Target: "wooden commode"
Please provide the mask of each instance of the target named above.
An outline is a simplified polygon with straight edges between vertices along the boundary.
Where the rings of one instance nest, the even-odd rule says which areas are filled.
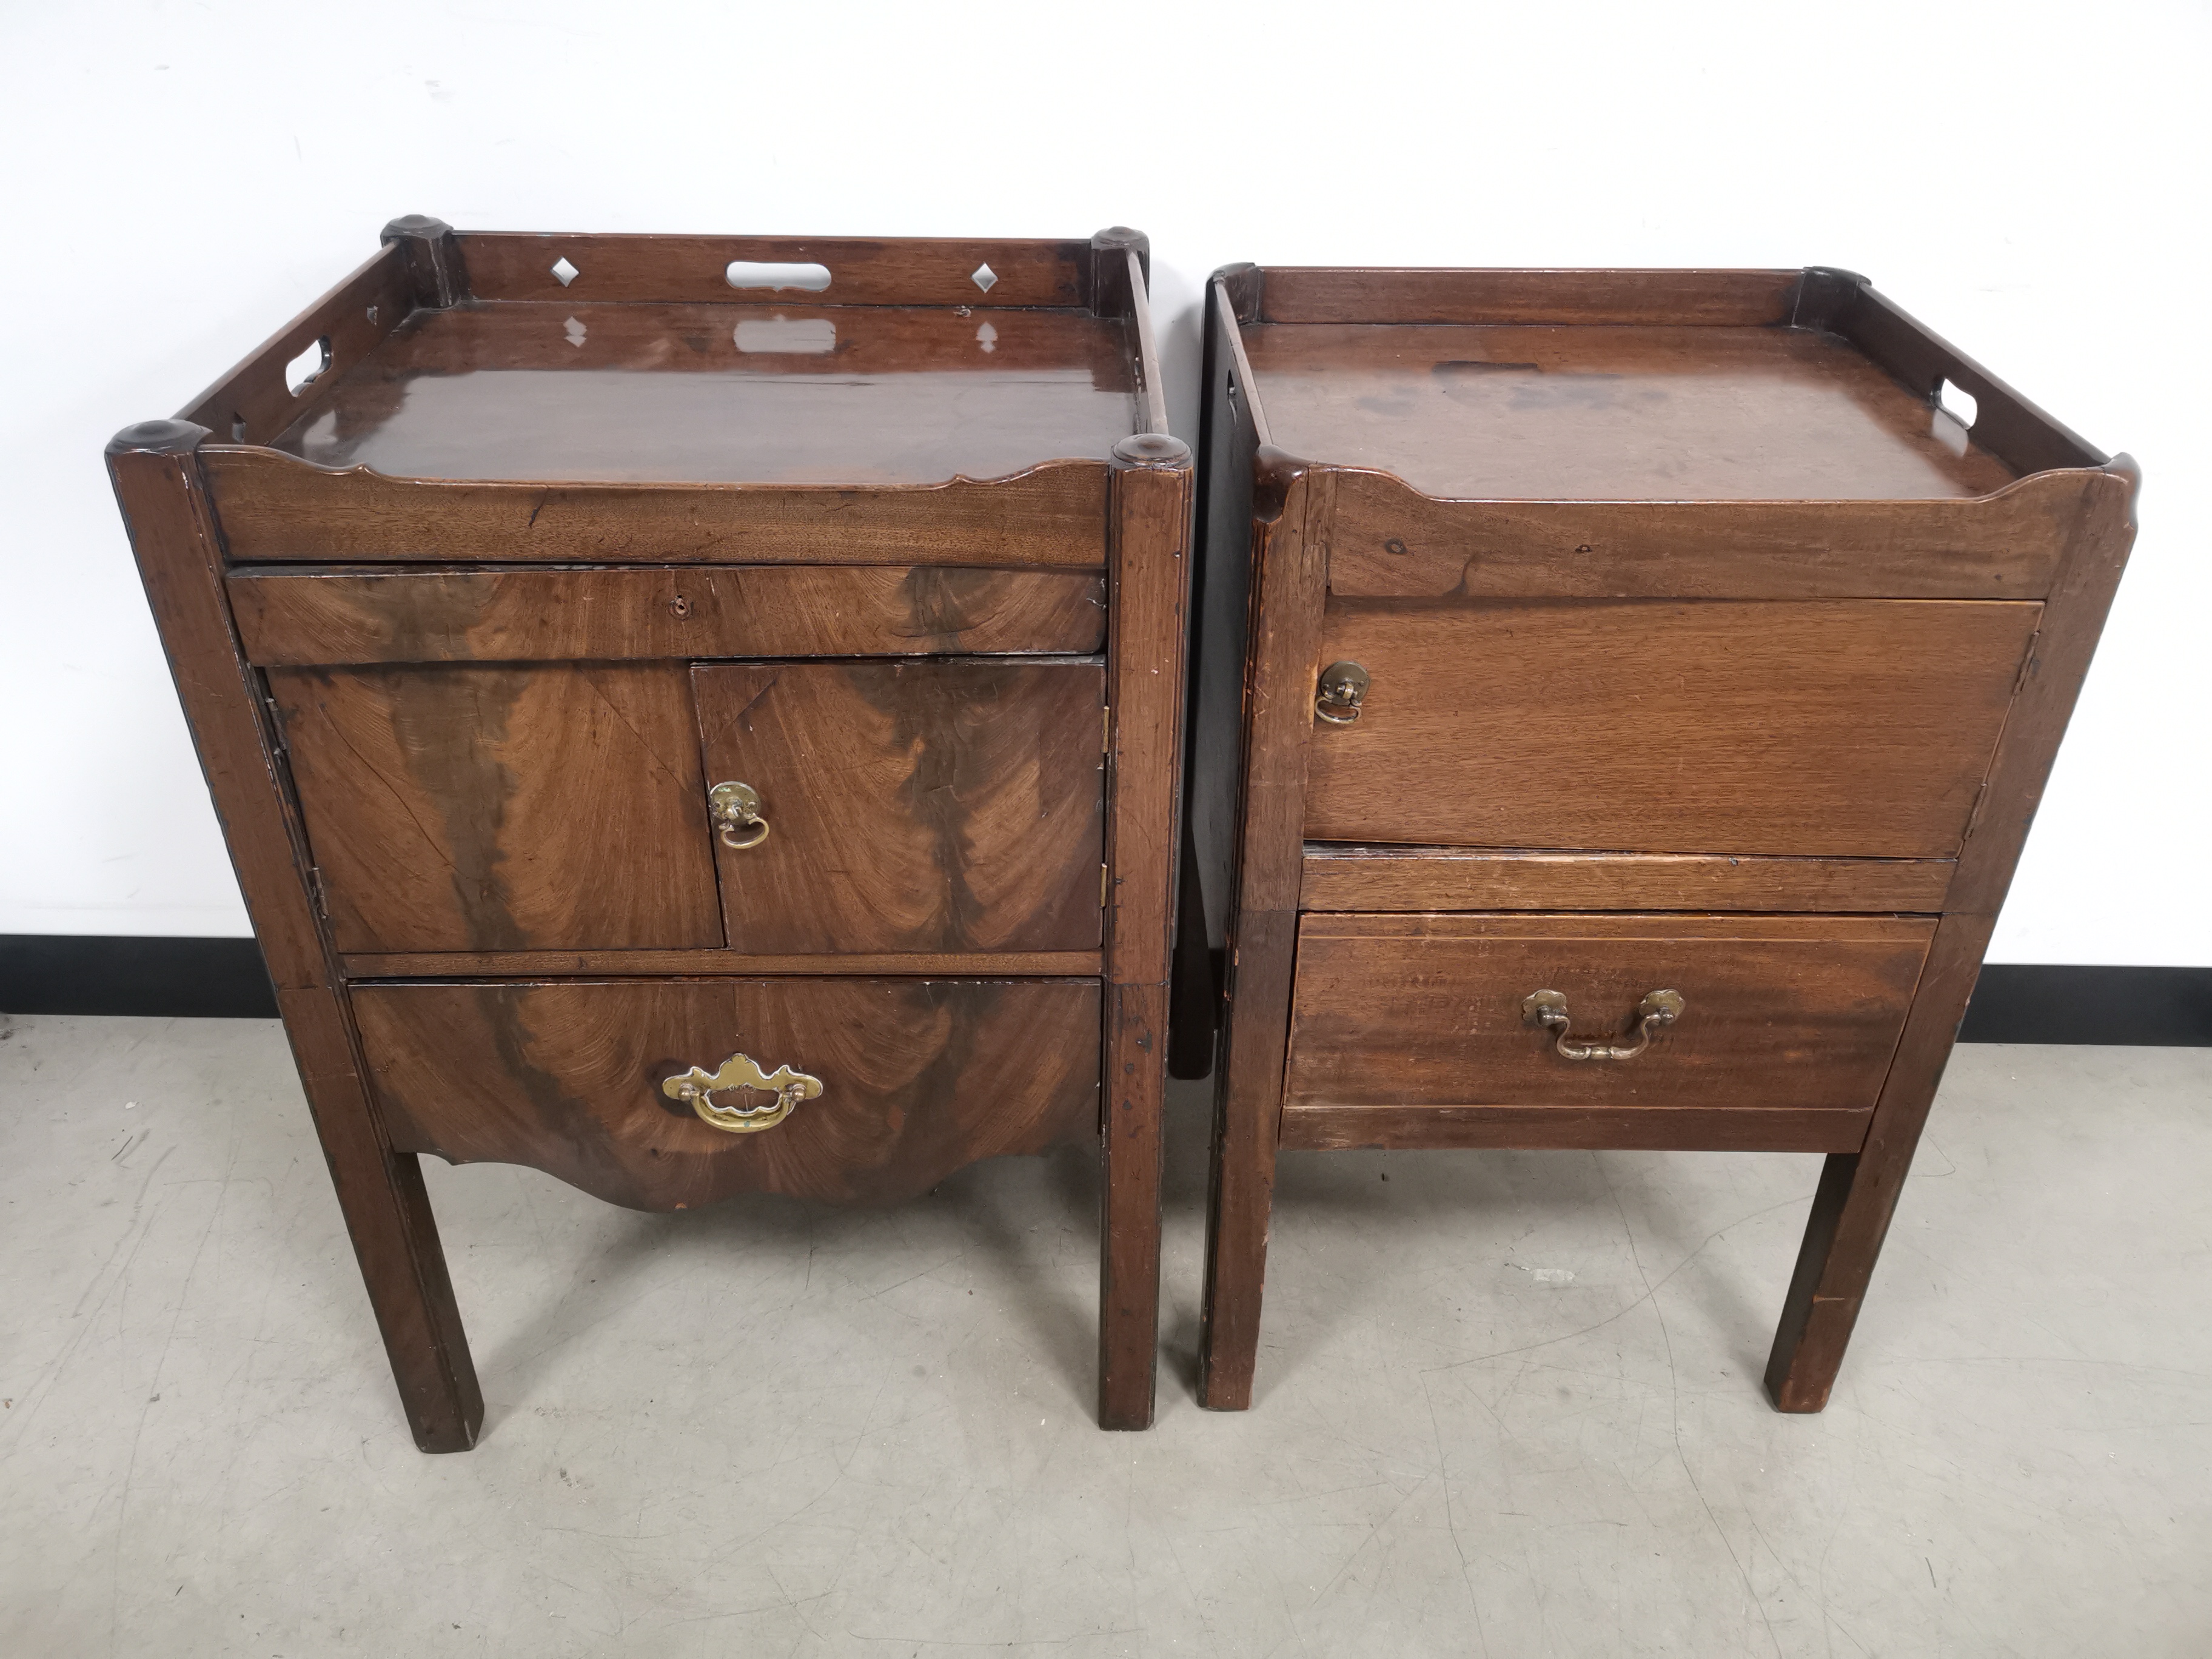
[[[1276,1151],[1359,1147],[1642,1148],[1785,1151],[1828,1155],[1765,1380],[1784,1411],[1824,1406],[1996,918],[2132,539],[2136,469],[2096,451],[1900,312],[1845,271],[1459,271],[1230,267],[1210,284],[1185,903],[1177,1069],[1201,1072],[1222,1011],[1200,1390],[1217,1408],[1250,1404]]]
[[[613,1203],[669,1211],[755,1191],[872,1204],[915,1196],[974,1160],[1075,1141],[1104,1145],[1099,1414],[1108,1427],[1144,1427],[1153,1412],[1158,1176],[1192,464],[1167,428],[1147,307],[1148,246],[1125,229],[1074,242],[461,234],[420,217],[388,226],[380,252],[184,412],[123,432],[108,450],[116,488],[418,1444],[444,1451],[473,1443],[483,1410],[416,1158],[532,1164]]]

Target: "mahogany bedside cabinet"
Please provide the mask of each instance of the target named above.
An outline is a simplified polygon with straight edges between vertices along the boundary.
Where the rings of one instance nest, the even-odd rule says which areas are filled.
[[[2136,468],[2096,451],[1845,271],[1272,270],[1243,265],[1211,283],[1188,865],[1225,966],[1201,1371],[1206,1405],[1250,1404],[1277,1149],[1631,1148],[1820,1152],[1827,1156],[1765,1381],[1784,1412],[1825,1405],[2001,903],[2132,540]]]
[[[416,1438],[426,1451],[471,1446],[483,1408],[416,1158],[527,1164],[618,1205],[675,1211],[753,1191],[871,1204],[916,1195],[975,1159],[1096,1139],[1103,1145],[1099,1416],[1106,1427],[1146,1427],[1154,1399],[1159,1143],[1180,747],[1190,452],[1168,434],[1147,303],[1148,243],[1121,228],[1078,242],[464,234],[418,216],[387,227],[380,252],[174,419],[128,428],[108,448],[112,475]]]

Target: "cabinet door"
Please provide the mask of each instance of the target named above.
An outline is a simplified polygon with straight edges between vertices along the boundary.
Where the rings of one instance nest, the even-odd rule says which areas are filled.
[[[1964,601],[1450,603],[1330,600],[1320,660],[1358,662],[1370,678],[1356,721],[1314,725],[1305,808],[1307,839],[1556,849],[1927,858],[1954,856],[1988,769],[2041,607],[2033,603]]]
[[[687,669],[680,664],[271,669],[269,676],[338,950],[348,952],[713,947],[722,944]]]
[[[1103,666],[1090,659],[1020,663],[933,661],[697,665],[693,671],[708,784],[744,783],[757,795],[760,824],[715,840],[726,930],[730,947],[748,953],[1091,950],[1100,945],[1103,798]]]

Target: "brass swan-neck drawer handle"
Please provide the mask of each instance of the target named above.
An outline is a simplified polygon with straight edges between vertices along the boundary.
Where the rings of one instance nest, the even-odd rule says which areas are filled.
[[[712,1074],[696,1065],[685,1073],[664,1079],[661,1085],[665,1096],[690,1103],[698,1117],[712,1127],[735,1133],[759,1133],[782,1122],[800,1101],[816,1098],[824,1091],[819,1079],[794,1072],[787,1064],[768,1074],[750,1057],[741,1053],[732,1055]],[[711,1098],[716,1092],[742,1089],[769,1093],[775,1098],[752,1108],[719,1105]]]
[[[710,819],[718,830],[722,844],[734,850],[745,850],[760,845],[770,834],[769,823],[762,815],[760,796],[752,787],[741,781],[727,781],[714,785],[709,792]]]
[[[1318,719],[1329,723],[1349,724],[1358,720],[1370,678],[1364,666],[1355,662],[1342,660],[1333,663],[1322,672],[1317,687],[1315,710]]]
[[[1639,1056],[1648,1047],[1656,1030],[1676,1023],[1686,1005],[1680,993],[1669,989],[1655,990],[1646,994],[1633,1012],[1638,1034],[1632,1042],[1577,1042],[1570,1037],[1571,1022],[1566,997],[1556,991],[1546,989],[1531,993],[1522,1003],[1523,1023],[1557,1032],[1556,1054],[1570,1060],[1628,1060]]]

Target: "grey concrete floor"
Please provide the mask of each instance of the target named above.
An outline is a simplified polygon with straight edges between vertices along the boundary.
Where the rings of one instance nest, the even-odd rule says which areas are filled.
[[[760,1200],[673,1217],[617,1211],[526,1170],[430,1167],[429,1178],[489,1406],[472,1454],[426,1458],[408,1440],[280,1032],[272,1024],[0,1018],[0,1655],[2205,1655],[2212,1637],[2212,1051],[1967,1048],[1953,1064],[1832,1406],[1817,1419],[1773,1414],[1756,1382],[1818,1165],[1813,1158],[1652,1154],[1308,1154],[1284,1158],[1256,1408],[1205,1413],[1190,1396],[1204,1178],[1202,1091],[1174,1102],[1159,1424],[1149,1435],[1103,1435],[1090,1418],[1096,1263],[1093,1168],[1078,1155],[980,1166],[906,1209],[866,1214]]]

